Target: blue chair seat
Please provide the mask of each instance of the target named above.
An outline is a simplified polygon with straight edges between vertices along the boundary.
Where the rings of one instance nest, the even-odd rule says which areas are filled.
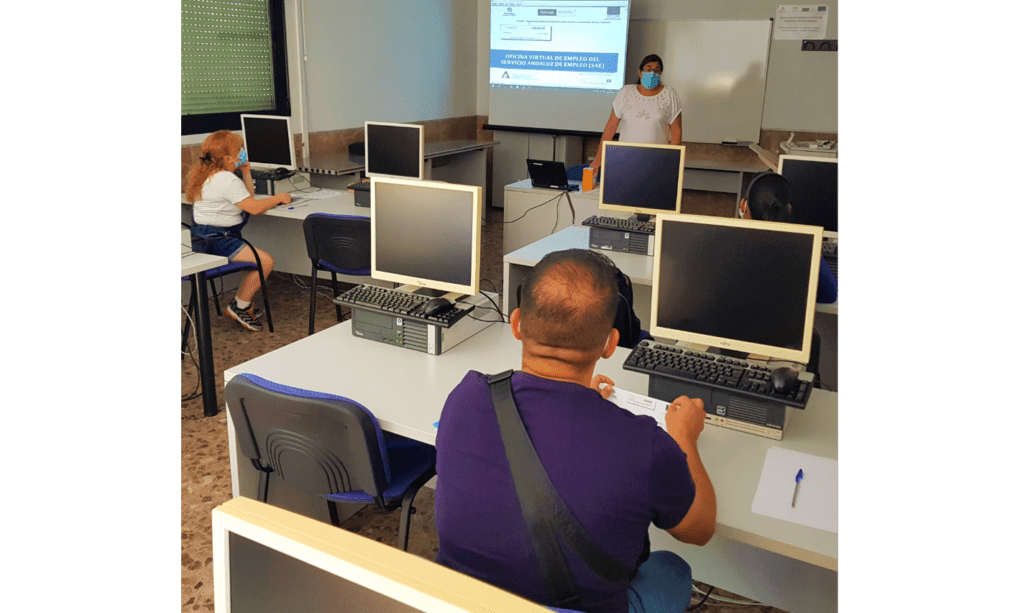
[[[388,499],[402,499],[409,486],[425,472],[435,464],[435,449],[429,445],[405,438],[405,444],[395,444],[388,441],[389,433],[384,432],[387,442],[386,447],[391,477],[387,488],[382,492],[382,497]],[[361,490],[356,490],[328,495],[327,499],[339,502],[353,502],[374,503],[374,497]]]

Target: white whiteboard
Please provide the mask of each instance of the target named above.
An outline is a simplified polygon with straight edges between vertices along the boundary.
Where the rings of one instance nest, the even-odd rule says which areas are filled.
[[[683,106],[683,142],[716,143],[727,141],[759,141],[764,100],[772,22],[768,19],[756,20],[632,20],[629,28],[627,84],[638,81],[638,67],[643,57],[653,53],[661,56],[664,66],[662,81],[676,91]]]

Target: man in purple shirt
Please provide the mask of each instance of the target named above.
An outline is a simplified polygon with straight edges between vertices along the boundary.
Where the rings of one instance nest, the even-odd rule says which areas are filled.
[[[636,416],[606,400],[615,382],[594,372],[596,361],[613,355],[620,335],[613,325],[619,297],[611,261],[597,252],[575,249],[549,254],[531,271],[522,288],[521,307],[511,313],[512,332],[522,343],[522,370],[512,377],[513,396],[521,418],[545,470],[558,493],[593,541],[623,566],[634,569],[643,551],[650,522],[682,541],[703,546],[715,532],[716,496],[697,451],[697,439],[704,425],[703,402],[682,396],[669,405],[664,432],[651,417]],[[438,482],[434,499],[439,542],[438,562],[537,602],[552,605],[523,518],[485,377],[471,370],[449,396],[440,417],[436,442]],[[654,551],[629,583],[611,583],[597,576],[577,555],[565,547],[565,556],[579,592],[578,610],[590,612],[684,610],[690,601],[691,585],[690,567],[673,552]]]

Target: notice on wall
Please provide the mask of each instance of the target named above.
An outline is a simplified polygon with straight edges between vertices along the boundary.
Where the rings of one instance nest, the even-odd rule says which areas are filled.
[[[778,40],[794,40],[813,39],[818,40],[826,38],[828,15],[828,7],[823,5],[779,5],[776,10],[774,22],[773,39]]]

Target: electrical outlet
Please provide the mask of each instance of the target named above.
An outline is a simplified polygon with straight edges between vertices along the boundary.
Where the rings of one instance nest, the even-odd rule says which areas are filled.
[[[837,39],[828,39],[808,40],[806,39],[802,41],[801,50],[806,51],[830,51],[837,52]]]

